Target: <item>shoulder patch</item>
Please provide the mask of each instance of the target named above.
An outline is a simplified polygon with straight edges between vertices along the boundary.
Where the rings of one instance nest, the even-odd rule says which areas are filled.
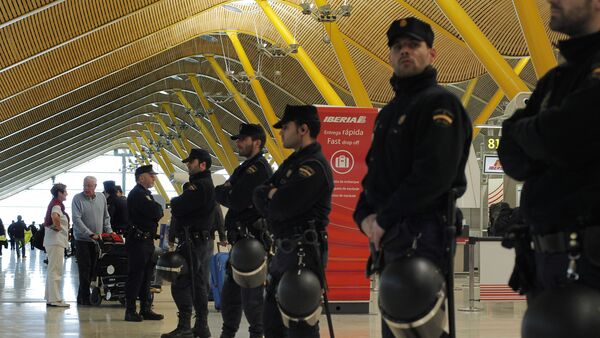
[[[251,165],[251,166],[247,168],[245,172],[248,174],[252,174],[257,172],[257,168],[256,165]]]
[[[453,124],[454,120],[454,114],[448,110],[444,109],[438,109],[433,112],[433,119],[434,123],[440,126],[449,126]]]
[[[406,120],[406,115],[402,115],[398,120],[398,125],[402,125]]]
[[[315,170],[311,167],[307,165],[304,165],[299,168],[299,172],[300,176],[305,178],[313,176],[315,174]]]
[[[596,79],[600,79],[600,66],[598,66],[592,70],[592,77]]]

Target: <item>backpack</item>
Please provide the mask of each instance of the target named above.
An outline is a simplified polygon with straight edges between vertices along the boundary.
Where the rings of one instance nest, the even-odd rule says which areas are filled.
[[[488,234],[491,236],[503,236],[506,231],[510,226],[514,224],[512,218],[513,210],[508,203],[504,202],[500,202],[491,205],[489,209],[489,223]]]
[[[40,250],[45,251],[45,247],[43,245],[45,234],[45,226],[41,226],[39,230],[34,234],[31,240],[31,242],[35,248]]]

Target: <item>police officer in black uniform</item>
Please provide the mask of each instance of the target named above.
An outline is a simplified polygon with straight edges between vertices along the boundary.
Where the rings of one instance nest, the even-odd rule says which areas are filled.
[[[119,195],[117,187],[114,181],[104,181],[103,184],[107,202],[107,207],[110,217],[111,223],[111,227],[113,231],[121,235],[124,235],[128,227],[128,221],[127,199],[124,197]]]
[[[542,291],[557,288],[571,281],[600,289],[600,207],[600,179],[597,156],[600,146],[597,137],[600,120],[599,110],[600,104],[600,1],[570,0],[550,1],[552,10],[550,24],[552,30],[566,34],[571,38],[559,42],[558,47],[565,61],[551,70],[540,79],[525,108],[516,111],[513,116],[503,123],[502,136],[498,151],[505,173],[519,181],[524,181],[520,209],[533,241],[534,251],[530,253],[533,263],[516,267],[522,278],[516,287],[527,294],[529,300],[534,300]]]
[[[210,233],[214,225],[216,201],[210,168],[212,161],[209,153],[205,149],[191,149],[190,155],[182,161],[187,165],[190,176],[189,181],[190,185],[181,195],[172,199],[171,204],[172,216],[176,218],[178,232],[175,236],[181,241],[177,250],[185,257],[187,264],[193,272],[189,274],[181,275],[174,281],[171,287],[172,296],[177,306],[179,323],[174,331],[161,335],[162,338],[188,337],[197,337],[206,338],[211,336],[207,321],[208,311],[208,292],[207,288],[208,274],[208,263],[214,247],[213,243],[214,235]],[[192,309],[195,309],[195,325],[191,331],[191,321]]]
[[[157,173],[153,169],[151,165],[137,167],[135,174],[137,184],[130,192],[127,198],[128,213],[131,224],[127,238],[126,245],[128,256],[128,278],[126,284],[126,307],[125,320],[136,322],[144,320],[162,320],[165,316],[153,312],[150,297],[150,286],[155,264],[152,259],[155,248],[154,239],[157,233],[158,222],[163,216],[162,206],[154,200],[149,189],[153,187],[155,182]],[[136,300],[139,296],[141,307],[139,315],[136,311]]]
[[[318,234],[318,247],[308,245],[301,247],[306,255],[303,259],[305,266],[323,279],[322,270],[325,263],[327,244],[325,230],[329,221],[328,216],[331,210],[331,195],[333,191],[333,175],[328,162],[322,153],[321,146],[316,140],[320,130],[320,123],[316,108],[312,106],[292,106],[288,105],[281,120],[273,126],[281,131],[280,132],[285,148],[294,149],[294,153],[287,158],[269,180],[255,189],[253,200],[255,205],[268,220],[269,226],[277,244],[276,252],[269,265],[269,276],[265,299],[263,319],[266,338],[295,337],[319,337],[319,324],[311,326],[304,322],[290,322],[289,329],[285,329],[275,297],[278,284],[285,272],[298,268],[298,247],[291,251],[281,249],[282,243],[304,235],[308,229]]]
[[[426,258],[444,270],[446,260],[444,231],[446,224],[444,220],[448,207],[448,194],[454,188],[458,188],[458,196],[462,195],[466,188],[465,166],[467,161],[472,135],[470,120],[458,98],[437,84],[435,68],[431,65],[437,54],[433,46],[434,35],[430,25],[415,18],[405,18],[392,23],[387,33],[391,67],[395,70],[390,82],[396,95],[378,114],[373,133],[373,141],[366,159],[368,171],[362,182],[363,188],[354,215],[355,221],[381,255],[380,268],[409,254]],[[394,337],[384,321],[382,327],[383,337]]]
[[[233,173],[225,183],[215,188],[216,198],[219,203],[228,208],[225,220],[228,241],[232,246],[240,239],[250,236],[264,242],[266,229],[256,226],[263,223],[257,221],[261,218],[252,202],[252,194],[255,188],[270,178],[273,172],[262,152],[266,139],[266,134],[259,124],[240,124],[239,134],[231,137],[235,141],[239,151],[239,155],[247,158]],[[263,326],[262,319],[264,287],[248,288],[242,288],[233,280],[231,267],[228,261],[226,278],[223,287],[221,298],[222,303],[221,308],[223,323],[221,338],[233,338],[238,330],[241,319],[242,309],[249,323],[249,332],[251,338],[263,337]],[[264,250],[269,251],[270,249],[267,245]]]

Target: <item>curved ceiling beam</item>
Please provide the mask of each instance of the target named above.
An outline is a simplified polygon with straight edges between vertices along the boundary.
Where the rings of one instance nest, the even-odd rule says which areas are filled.
[[[81,154],[85,154],[95,149],[100,148],[105,144],[110,142],[106,138],[93,144],[77,144],[78,147],[69,147],[75,149],[69,149],[60,155],[56,155],[45,163],[39,164],[45,167],[51,168],[60,166],[64,162],[66,163],[76,161],[76,159],[81,159]],[[0,196],[5,195],[7,191],[11,193],[11,189],[17,189],[29,180],[36,177],[40,177],[39,168],[32,168],[26,171],[20,172],[10,183],[0,187]],[[131,135],[131,131],[121,129],[106,136],[111,137],[122,137]],[[46,179],[54,175],[50,174],[56,171],[53,169],[49,169],[45,179]],[[88,155],[84,155],[85,158]],[[22,187],[25,189],[28,187]]]
[[[82,132],[75,130],[71,133],[75,136],[69,138],[61,137],[58,138],[60,142],[49,144],[39,144],[39,146],[43,146],[45,150],[38,151],[34,148],[23,154],[24,155],[19,161],[8,161],[9,165],[3,166],[0,170],[0,178],[6,176],[5,172],[12,173],[17,169],[12,170],[10,169],[16,166],[21,169],[24,167],[35,166],[35,163],[30,160],[34,157],[36,161],[54,156],[53,148],[62,149],[62,146],[71,144],[73,139],[80,143],[83,137],[91,143],[93,143],[93,139],[99,135],[103,136],[103,132],[115,127],[120,126],[125,122],[135,119],[136,120],[127,125],[132,125],[140,123],[156,123],[153,117],[141,113],[137,115],[132,115],[132,113],[126,113],[120,115],[114,119],[111,119],[100,124],[89,123],[94,127],[85,128],[85,124],[83,127],[84,131]],[[29,151],[33,152],[35,154],[43,154],[40,156],[28,155]],[[174,131],[174,130],[169,127],[169,130]],[[25,163],[21,166],[18,166],[22,163]],[[193,127],[192,130],[197,131]]]
[[[67,120],[66,124],[72,124],[74,129],[80,125],[79,120],[84,119],[90,114],[96,112],[100,112],[102,108],[107,108],[112,104],[116,104],[117,102],[124,101],[123,104],[119,103],[120,107],[126,107],[133,103],[125,101],[131,96],[143,92],[149,88],[154,87],[158,87],[154,93],[145,96],[136,100],[138,101],[152,95],[158,95],[159,90],[172,89],[161,86],[167,78],[163,78],[153,82],[132,92],[130,92],[87,112],[77,114],[75,118]],[[51,133],[55,129],[61,127],[56,125],[55,120],[50,119],[46,119],[29,125],[26,129],[35,127],[41,123],[44,122],[50,126],[40,128],[45,130],[37,135],[40,136]],[[15,140],[8,142],[11,146],[6,147],[0,150],[0,154],[4,153],[9,150],[19,145],[33,143],[34,140],[29,139],[21,142]],[[218,106],[233,117],[242,122],[245,122],[228,110],[221,106]],[[201,75],[201,77],[220,83],[217,79],[206,75]],[[258,106],[258,104],[246,97],[247,100],[255,106]],[[105,116],[108,112],[99,114],[99,118]],[[65,111],[61,112],[52,116],[53,117],[67,112]],[[14,133],[2,138],[5,139],[16,134]],[[176,90],[181,88],[172,88]],[[187,90],[183,90],[187,92],[192,92]],[[24,130],[20,130],[17,132],[21,132]]]
[[[42,175],[37,174],[30,177],[12,190],[0,192],[0,201],[16,194],[53,177],[90,160],[104,153],[114,149],[126,148],[127,137],[122,138],[111,142],[104,146],[102,144],[98,144],[99,148],[90,149],[93,152],[88,152],[82,157],[74,157],[67,162],[55,165]]]
[[[52,114],[33,123],[29,123],[17,132],[20,132],[27,128],[32,128],[45,122],[51,126],[40,129],[46,130],[56,124],[54,118],[59,115],[67,113],[76,109],[80,106],[92,100],[101,100],[102,97],[115,92],[120,94],[124,88],[138,81],[142,81],[147,77],[151,77],[155,74],[170,69],[169,67],[180,68],[180,62],[188,62],[184,60],[190,57],[190,56],[185,56],[171,63],[147,73],[141,75],[136,78],[86,100],[78,103],[64,110]],[[293,99],[298,102],[302,102],[301,100],[282,88],[266,77],[263,77],[269,84],[277,88],[281,88],[284,93]],[[155,83],[166,80],[173,75],[180,75],[184,74],[179,71],[168,72],[167,76],[141,87],[142,88]],[[33,113],[35,108],[29,110],[3,121],[0,121],[0,125],[5,124],[13,119],[31,112]],[[237,64],[241,66],[238,60],[222,56],[215,56],[217,57]],[[198,75],[216,82],[221,83],[218,79],[214,77],[202,74]],[[98,108],[109,105],[111,103],[120,99],[126,95],[122,95],[113,101],[102,103]],[[8,134],[0,137],[0,141],[4,140],[12,135]],[[238,119],[239,118],[227,110],[219,106],[228,113]],[[78,113],[77,118],[88,113]],[[255,102],[251,101],[256,107],[260,106]],[[9,142],[13,146],[19,142]],[[133,93],[139,92],[141,89],[136,89]],[[206,60],[202,60],[201,63],[206,62]],[[195,53],[191,56],[197,56]],[[187,63],[183,64],[189,66]],[[2,151],[6,150],[5,147]]]

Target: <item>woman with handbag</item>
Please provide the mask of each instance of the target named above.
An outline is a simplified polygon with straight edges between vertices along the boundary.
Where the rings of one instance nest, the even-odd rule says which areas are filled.
[[[70,220],[63,203],[66,199],[67,195],[66,185],[57,182],[50,190],[53,197],[48,206],[44,222],[45,232],[43,244],[47,253],[48,259],[47,275],[45,297],[48,306],[55,307],[69,307],[70,305],[64,302],[62,296],[63,274],[64,250],[69,246],[68,237],[69,226]]]

